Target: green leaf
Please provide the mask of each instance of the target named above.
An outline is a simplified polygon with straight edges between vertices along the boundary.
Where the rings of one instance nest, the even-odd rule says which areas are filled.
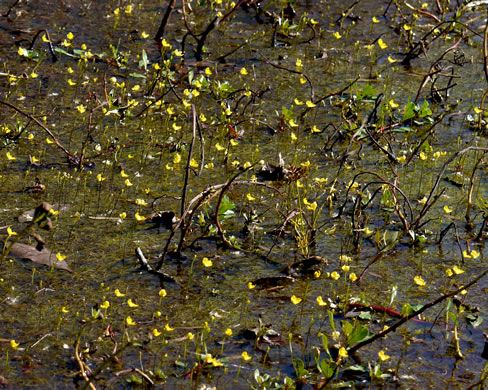
[[[224,195],[221,202],[219,212],[219,217],[228,218],[234,216],[234,212],[232,210],[236,207],[234,203],[231,201],[227,195]]]
[[[424,102],[421,107],[418,115],[422,118],[432,115],[432,112],[429,106],[429,104],[427,100],[424,100]]]
[[[365,87],[362,93],[362,94],[364,97],[368,97],[377,96],[378,94],[378,90],[374,89],[370,83],[368,83]]]
[[[369,338],[371,335],[368,329],[363,325],[358,322],[355,327],[349,338],[347,343],[352,346]]]
[[[360,312],[358,317],[363,320],[371,320],[372,318],[371,313],[368,311],[362,311]]]
[[[140,67],[138,68],[142,68],[146,71],[147,71],[148,61],[148,59],[146,51],[143,48],[141,58],[138,65]]]
[[[342,330],[345,336],[348,337],[350,336],[353,330],[353,327],[351,323],[347,321],[343,320],[345,321],[342,321]]]
[[[415,109],[416,111],[416,105],[412,102],[409,99],[409,101],[405,107],[404,110],[404,114],[402,120],[403,121],[413,118],[416,116]]]
[[[407,316],[413,312],[414,310],[412,306],[408,303],[406,303],[402,306],[401,315],[403,316]]]
[[[289,120],[294,119],[293,112],[293,110],[289,109],[287,109],[284,105],[282,108],[282,113],[284,120],[288,122]]]
[[[74,55],[61,48],[57,47],[56,46],[54,50],[57,52],[68,56],[71,57],[77,58],[79,56],[75,55]]]
[[[323,359],[320,364],[319,369],[319,370],[326,378],[330,378],[334,373],[336,366],[335,362],[331,361],[326,360],[328,359]]]
[[[129,76],[135,78],[144,78],[145,80],[146,76],[143,74],[139,74],[141,73],[132,72],[134,73],[130,73]]]

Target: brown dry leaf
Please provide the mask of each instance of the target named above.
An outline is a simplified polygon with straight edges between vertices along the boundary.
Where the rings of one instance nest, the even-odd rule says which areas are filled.
[[[64,259],[63,261],[58,261],[55,254],[45,247],[39,250],[35,247],[28,245],[20,243],[15,243],[10,250],[9,254],[15,257],[26,259],[30,260],[36,263],[68,271],[73,272]]]

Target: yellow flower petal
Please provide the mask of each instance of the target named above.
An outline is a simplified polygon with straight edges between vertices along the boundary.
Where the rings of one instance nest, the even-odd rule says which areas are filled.
[[[294,305],[295,305],[299,304],[302,300],[303,299],[298,297],[294,295],[290,297],[291,301]]]
[[[321,296],[318,296],[316,299],[318,305],[321,306],[326,306],[327,304],[323,299]]]

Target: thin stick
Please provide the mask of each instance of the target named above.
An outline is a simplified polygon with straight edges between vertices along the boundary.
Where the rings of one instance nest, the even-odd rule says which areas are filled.
[[[461,287],[454,291],[447,293],[424,305],[419,309],[402,318],[392,325],[385,329],[375,334],[375,335],[368,339],[358,343],[349,349],[348,352],[351,354],[355,353],[356,351],[365,346],[372,343],[381,338],[392,332],[402,325],[406,322],[422,313],[426,310],[438,304],[446,299],[456,295],[465,290],[466,290],[475,284],[488,274],[488,270],[487,270],[467,284]]]

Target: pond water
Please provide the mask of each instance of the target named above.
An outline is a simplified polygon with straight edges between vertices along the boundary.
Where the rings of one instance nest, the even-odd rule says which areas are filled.
[[[5,243],[0,268],[0,380],[13,388],[48,387],[260,388],[395,387],[406,388],[454,388],[483,385],[486,375],[485,328],[487,280],[482,278],[453,297],[446,296],[484,274],[484,223],[488,213],[486,171],[483,47],[484,10],[452,1],[399,3],[384,1],[240,2],[212,1],[176,3],[159,46],[153,39],[169,4],[163,1],[29,2],[1,6],[0,136],[1,225]],[[35,245],[39,234],[52,254],[51,268],[9,252],[11,243]],[[356,346],[413,311],[443,296],[435,305],[386,336],[355,350]],[[24,214],[46,201],[60,211],[51,215],[52,229],[44,230]],[[140,248],[154,270],[142,269],[135,248]],[[202,34],[216,17],[221,21],[202,39]],[[73,272],[58,269],[64,260]]]

